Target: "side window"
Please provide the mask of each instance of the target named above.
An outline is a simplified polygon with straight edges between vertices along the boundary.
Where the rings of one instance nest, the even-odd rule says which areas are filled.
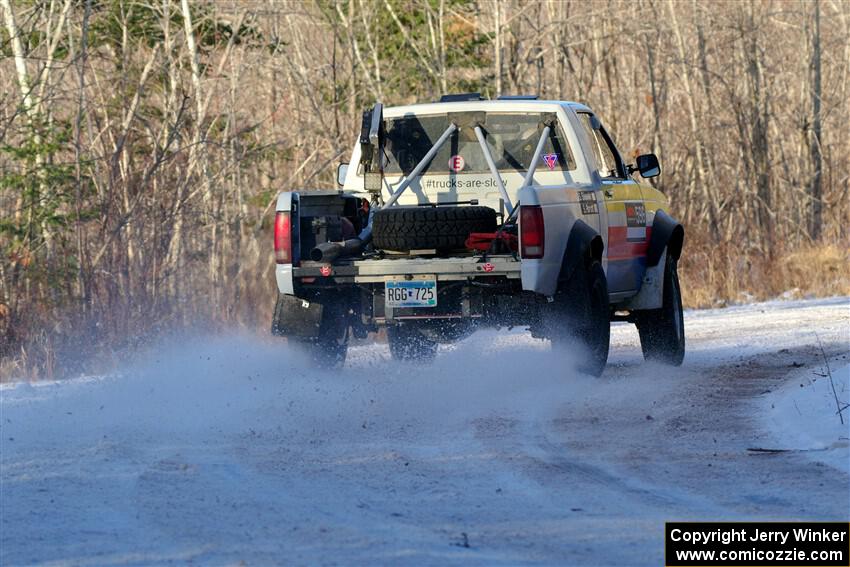
[[[599,174],[602,178],[615,179],[622,179],[626,177],[622,167],[621,161],[618,156],[616,149],[607,133],[600,125],[598,129],[593,128],[591,120],[591,115],[586,113],[578,113],[582,126],[583,126],[591,142],[596,160]]]

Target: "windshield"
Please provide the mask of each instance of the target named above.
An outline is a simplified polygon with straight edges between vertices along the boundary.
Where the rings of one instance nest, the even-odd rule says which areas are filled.
[[[543,118],[542,113],[487,113],[482,125],[484,136],[498,170],[504,172],[524,172],[528,170],[542,131],[539,125]],[[417,116],[412,115],[387,120],[386,151],[388,162],[385,166],[385,174],[406,174],[411,172],[449,125],[449,116],[444,114]],[[465,126],[455,131],[424,170],[423,174],[489,173],[489,169],[483,153],[472,127]],[[557,125],[550,133],[544,146],[538,171],[562,171],[575,169],[576,165],[561,127]]]

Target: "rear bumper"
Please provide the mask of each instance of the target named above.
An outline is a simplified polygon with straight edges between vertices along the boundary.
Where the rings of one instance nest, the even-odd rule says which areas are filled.
[[[317,262],[303,262],[299,267],[291,268],[293,278],[308,278],[327,279],[339,283],[382,283],[389,276],[420,275],[435,275],[438,281],[460,281],[483,276],[499,276],[511,279],[521,279],[521,262],[510,255],[495,255],[486,257],[476,256],[449,258],[398,258],[341,260],[331,265]]]
[[[339,259],[332,264],[306,261],[295,267],[288,265],[276,267],[280,296],[293,299],[279,304],[287,313],[276,315],[278,334],[310,335],[314,322],[322,316],[316,310],[316,304],[328,301],[343,301],[347,312],[364,329],[374,331],[379,326],[406,320],[436,321],[449,319],[485,322],[497,319],[505,324],[528,324],[530,304],[535,302],[534,294],[522,293],[520,260],[511,255],[493,255],[444,258],[414,258],[404,257],[376,259]],[[433,308],[391,308],[385,304],[384,284],[390,277],[432,275],[438,282],[439,303]],[[517,311],[518,304],[526,307]],[[306,302],[301,298],[313,298]]]

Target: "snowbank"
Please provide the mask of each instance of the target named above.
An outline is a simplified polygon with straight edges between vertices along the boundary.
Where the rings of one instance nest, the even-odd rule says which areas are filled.
[[[781,388],[766,396],[763,416],[765,427],[771,434],[776,449],[801,452],[810,458],[850,474],[850,408],[844,409],[842,422],[837,412],[836,396],[841,407],[845,408],[850,401],[850,364],[832,368],[832,385],[825,366],[819,369],[804,369],[797,373]]]

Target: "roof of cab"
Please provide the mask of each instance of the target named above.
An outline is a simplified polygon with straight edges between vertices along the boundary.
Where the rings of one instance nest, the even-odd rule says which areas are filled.
[[[438,102],[388,107],[384,108],[384,115],[391,117],[402,116],[406,114],[443,114],[449,112],[461,112],[475,110],[492,111],[503,108],[512,110],[534,112],[553,110],[560,106],[567,106],[576,111],[592,112],[590,108],[583,104],[570,101],[517,99],[511,100],[477,100],[450,102]]]

